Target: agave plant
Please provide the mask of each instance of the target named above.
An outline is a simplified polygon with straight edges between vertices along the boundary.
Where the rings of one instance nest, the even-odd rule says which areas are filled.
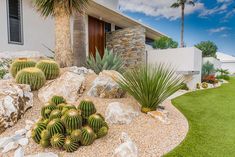
[[[106,48],[104,54],[103,59],[100,55],[99,51],[96,48],[96,53],[95,57],[92,55],[91,54],[87,60],[86,66],[91,69],[94,70],[95,73],[98,74],[102,71],[105,70],[114,70],[119,72],[123,72],[123,68],[124,64],[121,57],[117,54],[114,53]]]
[[[177,91],[182,87],[183,80],[181,79],[183,78],[178,75],[176,75],[174,69],[173,69],[168,66],[163,65],[165,64],[160,64],[156,66],[154,66],[148,65],[128,71],[122,75],[124,77],[117,81],[119,85],[137,100],[142,107],[141,112],[145,113],[156,110],[159,104],[163,102],[164,100]]]

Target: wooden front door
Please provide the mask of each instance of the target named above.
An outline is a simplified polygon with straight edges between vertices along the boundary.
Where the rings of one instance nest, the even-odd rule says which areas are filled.
[[[100,20],[93,17],[89,16],[88,22],[89,40],[89,55],[91,55],[91,54],[95,56],[96,51],[96,47],[102,57],[104,53],[105,41],[105,28],[104,22]]]

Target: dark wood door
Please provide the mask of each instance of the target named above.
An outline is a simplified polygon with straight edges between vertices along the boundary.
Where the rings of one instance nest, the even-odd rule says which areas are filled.
[[[89,52],[90,56],[91,54],[95,56],[96,48],[97,48],[101,56],[103,56],[104,52],[105,42],[105,27],[104,22],[100,20],[93,17],[89,16],[88,22],[89,40]]]

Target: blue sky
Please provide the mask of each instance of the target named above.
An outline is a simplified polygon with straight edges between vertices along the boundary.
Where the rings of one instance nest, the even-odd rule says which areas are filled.
[[[193,46],[201,41],[205,41],[210,40],[216,43],[218,47],[218,51],[223,52],[229,54],[235,55],[235,0],[198,0],[195,7],[190,6],[186,6],[185,29],[185,42],[187,46]],[[127,15],[140,21],[152,27],[169,36],[180,43],[180,9],[173,9],[168,6],[177,0],[150,0],[130,0],[124,0],[120,0],[120,7],[121,11]]]

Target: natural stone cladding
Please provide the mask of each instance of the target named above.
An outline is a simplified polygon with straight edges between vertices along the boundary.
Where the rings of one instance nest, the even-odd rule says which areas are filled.
[[[135,27],[126,28],[121,30],[118,30],[113,32],[107,33],[106,38],[106,45],[108,49],[112,49],[114,53],[116,53],[120,54],[124,61],[125,65],[125,67],[132,68],[134,68],[141,64],[143,64],[145,60],[145,30],[143,27],[139,26],[135,26]]]

